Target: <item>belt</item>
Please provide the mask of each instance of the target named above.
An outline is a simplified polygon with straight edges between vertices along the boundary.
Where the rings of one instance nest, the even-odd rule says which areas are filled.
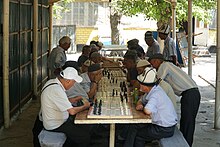
[[[191,88],[186,90],[181,93],[181,95],[183,95],[187,92],[195,90],[199,90],[196,86],[195,88]]]

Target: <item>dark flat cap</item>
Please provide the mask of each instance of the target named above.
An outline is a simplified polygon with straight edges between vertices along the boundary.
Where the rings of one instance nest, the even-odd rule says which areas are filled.
[[[145,39],[153,39],[153,33],[151,31],[147,31],[145,34]]]
[[[162,54],[158,53],[156,54],[155,54],[150,57],[149,57],[148,61],[150,61],[152,59],[159,59],[164,60],[164,58]]]
[[[92,72],[100,70],[101,68],[100,64],[93,64],[88,67],[88,72]]]

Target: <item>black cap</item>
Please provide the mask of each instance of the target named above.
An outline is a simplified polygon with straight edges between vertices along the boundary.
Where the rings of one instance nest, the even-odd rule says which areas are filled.
[[[162,54],[158,53],[156,54],[155,54],[150,57],[149,57],[148,61],[150,61],[152,59],[157,59],[164,60],[164,56]]]
[[[100,64],[93,64],[88,67],[88,72],[92,72],[100,70],[101,68]]]
[[[147,31],[145,34],[145,39],[153,39],[153,33],[151,31]]]
[[[63,70],[67,68],[68,67],[72,67],[76,69],[78,71],[79,71],[79,67],[77,62],[75,61],[66,61],[62,68]]]

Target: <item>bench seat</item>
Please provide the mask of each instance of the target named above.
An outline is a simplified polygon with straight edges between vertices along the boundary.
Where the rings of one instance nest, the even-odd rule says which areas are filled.
[[[62,147],[66,140],[66,135],[64,133],[54,132],[47,131],[43,129],[38,136],[40,145],[42,146],[40,147]]]
[[[160,147],[189,147],[189,146],[185,139],[180,131],[176,126],[175,128],[174,135],[172,137],[164,138],[160,139],[159,141]]]

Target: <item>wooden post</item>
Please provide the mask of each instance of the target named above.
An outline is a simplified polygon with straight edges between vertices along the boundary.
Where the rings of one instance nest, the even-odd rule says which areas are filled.
[[[216,57],[217,55],[216,62],[216,85],[215,102],[215,111],[214,128],[216,129],[220,129],[220,87],[219,89],[220,85],[220,1],[217,1],[217,52]]]
[[[188,74],[191,78],[192,76],[192,0],[188,0]]]
[[[37,70],[38,72],[37,65],[37,59],[38,43],[38,0],[34,0],[33,7],[34,11],[33,16],[33,68],[32,66],[33,70],[33,98],[36,99],[38,94],[37,91],[38,84],[37,83],[37,74],[38,76]]]
[[[115,141],[115,124],[113,123],[111,124],[110,125],[110,134],[109,147],[114,147]]]
[[[3,0],[3,95],[4,119],[4,126],[5,128],[9,128],[10,124],[10,115],[9,98],[9,0]]]

